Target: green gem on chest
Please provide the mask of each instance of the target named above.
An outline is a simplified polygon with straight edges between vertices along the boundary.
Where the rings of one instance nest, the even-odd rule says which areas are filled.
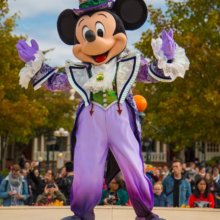
[[[103,81],[104,79],[104,74],[102,73],[100,73],[96,75],[96,81]]]

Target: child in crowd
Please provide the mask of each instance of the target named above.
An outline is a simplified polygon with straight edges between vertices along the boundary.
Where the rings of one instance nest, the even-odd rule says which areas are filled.
[[[156,182],[153,187],[154,199],[154,206],[161,207],[167,207],[168,205],[167,197],[166,196],[163,192],[163,186],[161,182]]]

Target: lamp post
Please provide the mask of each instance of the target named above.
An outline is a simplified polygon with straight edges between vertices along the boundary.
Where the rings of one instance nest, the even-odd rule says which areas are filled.
[[[41,173],[41,167],[42,169],[41,165],[42,167],[43,158],[44,157],[40,156],[38,158],[39,165],[38,166],[39,173]]]
[[[64,151],[64,141],[67,136],[68,138],[69,132],[64,129],[65,128],[61,128],[55,131],[54,132],[54,136],[55,136],[57,140],[59,140],[58,142],[60,146],[59,145],[59,150],[60,152],[58,156],[62,159],[63,157],[62,151]],[[54,161],[54,150],[53,152],[53,163]],[[54,168],[54,162],[53,164],[53,170]]]
[[[47,167],[46,165],[47,169],[49,169],[50,161],[49,163],[50,159],[49,155],[51,150],[54,150],[54,148],[56,141],[54,137],[50,135],[50,136],[47,137],[47,143],[46,141],[47,149],[47,157],[46,155],[47,158],[46,159],[47,163],[46,161]]]
[[[146,151],[146,163],[150,163],[151,161],[151,154],[152,140],[150,137],[145,143]]]

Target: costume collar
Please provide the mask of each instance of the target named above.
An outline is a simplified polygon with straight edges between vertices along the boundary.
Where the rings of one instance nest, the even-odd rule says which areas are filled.
[[[141,59],[140,54],[133,53],[129,53],[126,49],[124,52],[120,54],[117,58],[117,69],[115,78],[118,97],[118,101],[122,104],[125,100],[131,88],[137,77],[139,71]],[[75,90],[80,94],[84,101],[86,106],[90,104],[90,91],[86,88],[85,87],[86,83],[90,80],[92,74],[91,73],[92,66],[90,63],[90,65],[83,63],[74,63],[70,61],[66,61],[66,70],[68,77],[70,83]],[[108,66],[113,64],[111,63],[116,61],[115,60],[110,60],[112,61],[104,65]],[[98,67],[102,69],[102,66]],[[112,80],[109,81],[112,83]]]

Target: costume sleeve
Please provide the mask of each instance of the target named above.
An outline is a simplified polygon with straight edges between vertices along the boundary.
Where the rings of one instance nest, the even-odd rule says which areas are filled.
[[[137,81],[146,83],[165,82],[170,82],[174,81],[177,77],[181,77],[184,78],[185,73],[189,68],[189,63],[190,65],[188,58],[186,57],[185,50],[177,45],[176,44],[176,49],[174,59],[172,60],[168,60],[161,49],[162,47],[162,41],[161,37],[156,39],[152,39],[151,45],[152,45],[153,52],[155,56],[156,60],[152,60],[152,61],[143,57],[141,59],[141,63],[139,71],[137,78]]]
[[[66,74],[65,72],[61,73],[58,72],[58,69],[52,67],[44,63],[44,57],[43,52],[39,51],[35,54],[35,58],[36,57],[34,61],[27,62],[23,68],[21,70],[19,74],[20,79],[19,80],[19,84],[23,87],[27,89],[28,88],[28,84],[31,82],[35,90],[39,89],[42,85],[47,89],[51,91],[55,91],[59,90],[60,91],[64,90],[68,90],[71,88]]]

